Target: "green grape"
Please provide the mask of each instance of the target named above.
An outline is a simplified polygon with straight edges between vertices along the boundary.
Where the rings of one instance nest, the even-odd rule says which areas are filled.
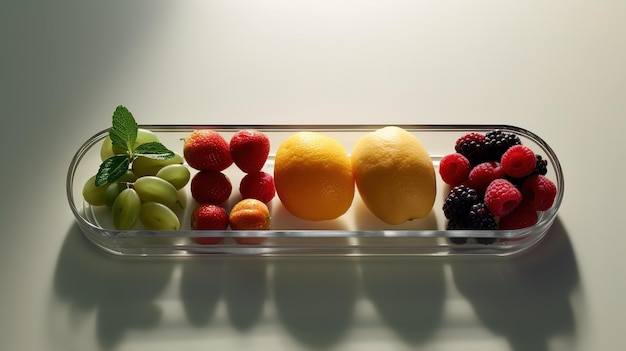
[[[140,128],[137,130],[137,134],[135,142],[133,147],[135,148],[140,145],[144,143],[151,142],[159,142],[159,140],[155,133],[149,130]],[[114,146],[112,146],[112,151],[116,154],[121,154],[125,153],[125,151]]]
[[[171,164],[173,165],[168,165],[160,169],[156,174],[156,176],[165,180],[171,183],[178,191],[182,188],[189,182],[190,178],[190,171],[185,165],[181,164]]]
[[[112,156],[119,154],[125,154],[125,151],[113,146],[112,142],[109,136],[106,136],[102,143],[100,153],[102,162]],[[159,142],[159,140],[155,133],[147,129],[139,128],[137,132],[136,140],[134,146],[135,148],[140,145],[144,143],[151,142]]]
[[[153,176],[157,174],[160,169],[166,166],[174,164],[182,164],[184,160],[183,156],[177,153],[174,153],[174,157],[165,160],[155,159],[150,158],[141,156],[137,157],[132,163],[131,167],[133,172],[139,177],[148,175]]]
[[[138,221],[141,207],[141,200],[137,192],[131,188],[126,188],[119,193],[112,206],[111,213],[112,211],[112,219],[116,230],[128,230],[133,229]]]
[[[161,203],[173,209],[177,205],[184,209],[183,203],[179,199],[177,189],[169,182],[161,178],[154,176],[145,176],[139,178],[133,183],[133,187],[144,202],[149,202],[149,201]]]
[[[116,182],[116,183],[109,184],[104,186],[106,188],[103,195],[105,205],[112,207],[119,194],[125,189],[128,187],[125,184]]]
[[[90,177],[84,185],[82,189],[82,194],[84,199],[90,204],[94,206],[98,206],[105,205],[104,194],[107,187],[106,184],[101,186],[96,187],[95,182],[96,175]]]
[[[147,230],[178,230],[180,227],[180,221],[174,212],[168,207],[160,203],[150,201],[142,204],[139,217],[141,222]]]
[[[113,150],[113,147],[112,142],[109,136],[106,136],[102,143],[100,151],[100,156],[102,161],[104,161],[112,156],[116,155],[115,154]]]
[[[135,147],[142,144],[150,142],[160,142],[159,139],[155,133],[150,130],[142,128],[139,128],[137,132],[136,142],[135,143]]]
[[[127,170],[126,174],[125,174],[118,179],[117,182],[134,182],[138,177],[131,171],[133,170]]]

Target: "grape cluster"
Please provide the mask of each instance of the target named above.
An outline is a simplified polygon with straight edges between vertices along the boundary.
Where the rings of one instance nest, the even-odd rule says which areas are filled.
[[[178,230],[180,226],[180,220],[175,212],[175,208],[184,208],[184,204],[179,198],[178,190],[186,186],[190,179],[190,171],[184,163],[184,158],[179,154],[175,153],[174,157],[164,160],[140,156],[134,159],[125,174],[112,183],[96,186],[95,180],[96,176],[91,177],[83,186],[82,193],[86,202],[93,206],[108,206],[111,211],[112,221],[116,230],[133,230],[140,221],[144,228],[151,230]],[[143,129],[139,129],[137,134],[136,145],[151,142],[158,142],[158,137],[150,131]],[[117,152],[112,145],[111,140],[107,136],[101,147],[101,159],[105,160]]]

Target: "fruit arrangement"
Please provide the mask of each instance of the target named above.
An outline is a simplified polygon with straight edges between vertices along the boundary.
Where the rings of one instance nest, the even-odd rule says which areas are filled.
[[[112,123],[109,134],[102,143],[100,154],[102,161],[97,173],[84,184],[82,191],[85,201],[94,206],[109,206],[114,227],[118,230],[133,230],[140,221],[147,230],[179,230],[180,222],[175,210],[184,208],[184,203],[179,197],[178,191],[186,185],[190,178],[190,171],[184,164],[183,158],[165,147],[151,131],[138,128],[136,121],[126,107],[118,106],[113,114]]]
[[[389,228],[431,215],[437,195],[437,173],[428,150],[413,133],[396,126],[382,127],[359,136],[349,153],[338,140],[319,132],[296,131],[284,138],[277,147],[271,165],[273,171],[264,171],[270,152],[270,138],[261,131],[252,129],[233,131],[229,139],[213,129],[195,129],[181,139],[182,153],[177,153],[167,149],[153,132],[138,127],[131,113],[122,105],[114,111],[112,126],[100,149],[101,164],[98,170],[83,186],[83,198],[92,206],[107,206],[115,229],[179,230],[185,216],[192,231],[248,231],[247,236],[232,235],[230,240],[240,244],[262,244],[266,239],[261,232],[272,228],[271,203],[274,199],[290,216],[303,221],[332,221],[348,213],[358,194],[366,212]],[[441,211],[447,220],[446,230],[507,230],[523,228],[536,224],[539,213],[553,207],[558,188],[547,176],[548,161],[523,144],[516,134],[495,130],[485,133],[470,132],[457,139],[453,151],[440,160],[438,174],[448,187]],[[215,245],[225,241],[222,233],[211,236],[192,235],[191,240],[199,245]],[[195,205],[185,211],[186,193],[191,195]],[[238,186],[231,181],[233,170],[242,174]],[[481,244],[493,243],[495,238],[475,238]],[[453,243],[463,244],[468,238],[449,238]],[[231,197],[237,189],[240,197]]]
[[[262,169],[269,155],[270,145],[269,138],[264,133],[249,129],[237,131],[228,142],[219,132],[208,129],[196,129],[184,140],[183,153],[189,165],[198,171],[191,180],[191,195],[197,204],[191,215],[191,230],[227,230],[229,226],[233,230],[269,230],[271,226],[271,217],[267,205],[275,196],[274,178]],[[228,212],[223,205],[231,196],[233,187],[229,177],[223,172],[234,163],[245,174],[240,183],[239,189],[242,199]],[[206,245],[220,244],[224,238],[216,236],[212,237],[193,237],[196,243]],[[234,237],[235,241],[241,244],[261,244],[266,238],[258,237],[252,238]]]
[[[454,153],[445,155],[440,162],[439,172],[442,180],[451,187],[443,205],[443,213],[448,220],[447,229],[520,229],[534,225],[538,219],[538,212],[551,209],[557,194],[557,187],[547,176],[547,160],[523,144],[517,135],[495,130],[484,134],[475,132],[469,133],[457,139]],[[493,243],[495,238],[477,238],[478,242],[485,244]],[[467,238],[451,238],[454,243],[461,244],[466,242]]]

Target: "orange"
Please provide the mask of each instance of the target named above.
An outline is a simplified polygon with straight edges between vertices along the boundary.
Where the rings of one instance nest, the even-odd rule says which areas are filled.
[[[366,206],[373,214],[386,223],[396,225],[413,219],[422,218],[429,214],[434,204],[436,193],[436,183],[435,172],[431,157],[417,137],[402,128],[394,126],[388,126],[362,136],[355,145],[351,155],[353,170],[357,188],[362,199]]]
[[[274,180],[277,194],[285,208],[292,214],[301,219],[317,221],[335,219],[347,212],[353,201],[355,190],[355,184],[350,159],[342,145],[336,140],[320,133],[304,131],[296,133],[290,136],[281,143],[276,152],[274,168]]]

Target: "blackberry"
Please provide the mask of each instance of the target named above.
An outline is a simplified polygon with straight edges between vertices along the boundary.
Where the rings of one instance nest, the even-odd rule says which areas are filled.
[[[455,146],[455,151],[461,154],[467,158],[470,162],[471,166],[481,163],[484,157],[484,145],[485,135],[480,133],[473,132],[465,135],[457,140]]]
[[[448,230],[460,229],[475,230],[480,230],[497,229],[495,218],[492,213],[488,210],[484,202],[479,202],[472,205],[467,213],[463,216],[459,218],[453,218],[449,220],[447,227]],[[459,237],[453,237],[448,240],[457,245],[463,244],[467,242],[467,238]],[[477,242],[484,244],[490,244],[496,240],[492,238],[476,238]]]
[[[473,205],[479,201],[479,196],[476,190],[463,185],[458,185],[451,190],[445,200],[443,207],[443,211],[446,218],[459,220],[465,217]]]
[[[489,245],[495,242],[497,240],[494,238],[476,238],[476,241],[481,244],[485,245]]]
[[[447,226],[447,230],[452,230],[465,229],[465,227],[462,219],[458,219],[454,218],[449,220]],[[468,239],[465,237],[451,237],[447,239],[452,243],[457,245],[461,245],[466,243]]]
[[[535,155],[536,159],[536,166],[534,170],[531,174],[535,174],[546,175],[547,173],[547,167],[548,161],[542,158],[542,156],[538,154]]]
[[[486,206],[484,202],[481,202],[473,205],[468,213],[465,218],[465,222],[469,230],[470,229],[480,229],[487,230],[491,229],[493,230],[497,229],[497,224],[494,216],[489,210]]]
[[[507,133],[500,130],[495,130],[486,133],[484,143],[484,153],[485,161],[500,161],[503,154],[511,147],[515,145],[521,145],[521,141],[519,137],[512,133]]]

